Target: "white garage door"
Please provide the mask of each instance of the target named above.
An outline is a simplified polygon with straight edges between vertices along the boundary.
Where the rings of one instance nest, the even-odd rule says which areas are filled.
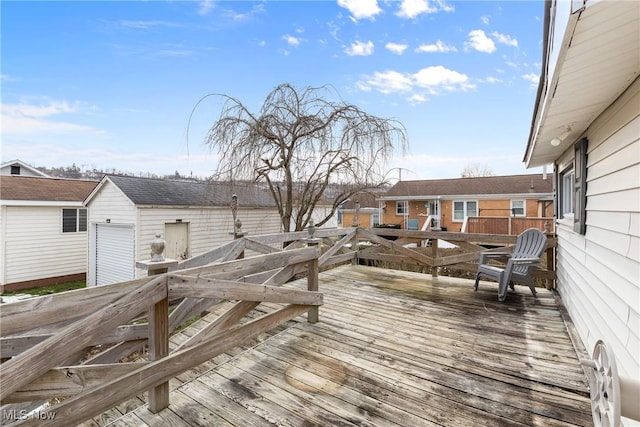
[[[134,243],[134,231],[133,226],[125,226],[106,224],[96,224],[96,285],[103,285],[126,281],[134,278],[135,272]]]

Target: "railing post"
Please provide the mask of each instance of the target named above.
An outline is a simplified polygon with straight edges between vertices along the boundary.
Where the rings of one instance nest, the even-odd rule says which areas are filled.
[[[165,298],[150,307],[148,316],[149,326],[149,348],[148,353],[150,361],[155,361],[167,356],[169,353],[169,311],[168,284],[165,280],[161,285],[167,289],[167,294]],[[149,390],[149,410],[153,413],[157,413],[169,406],[169,382],[167,381]]]
[[[307,286],[309,291],[319,291],[319,263],[318,258],[315,258],[307,263]],[[307,246],[312,247],[318,246],[322,239],[313,237],[315,232],[315,226],[312,220],[308,226],[309,238],[303,240],[307,243]],[[319,306],[314,306],[308,310],[308,323],[317,323],[319,320]]]
[[[166,280],[159,285],[165,287],[165,298],[150,307],[148,311],[148,360],[153,361],[158,360],[169,355],[169,311],[168,284]],[[151,251],[151,259],[147,261],[140,261],[136,263],[137,268],[146,269],[148,277],[166,273],[175,268],[178,264],[177,260],[164,258],[163,253],[165,246],[165,241],[161,238],[161,234],[156,234],[155,239],[150,243]],[[149,390],[149,410],[154,413],[161,411],[169,406],[169,383],[165,382]]]
[[[241,230],[242,224],[241,219],[237,218],[238,202],[238,196],[235,194],[233,194],[231,199],[230,208],[232,212],[233,224],[233,228],[234,226],[233,232],[229,233],[229,234],[233,235],[234,240],[240,239],[247,234]],[[244,259],[244,251],[236,258],[239,259]]]
[[[439,239],[435,238],[431,240],[432,248],[432,258],[434,259],[434,263],[437,259],[438,255],[438,240]],[[434,265],[431,269],[431,273],[432,277],[437,278],[438,276],[438,267]]]

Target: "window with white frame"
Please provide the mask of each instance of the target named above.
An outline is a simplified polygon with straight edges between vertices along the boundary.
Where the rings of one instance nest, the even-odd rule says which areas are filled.
[[[526,211],[525,204],[525,200],[511,200],[511,206],[510,208],[512,217],[513,216],[525,216]]]
[[[453,201],[453,222],[462,222],[466,216],[478,216],[478,201]]]
[[[574,196],[574,185],[575,177],[573,165],[572,163],[570,166],[566,168],[560,173],[559,186],[560,193],[558,199],[560,203],[559,212],[562,218],[567,214],[574,214],[574,204],[573,200]]]
[[[66,208],[62,210],[62,232],[64,233],[87,232],[87,209],[70,209]]]
[[[408,205],[407,201],[399,201],[397,202],[396,203],[396,215],[404,215],[408,214]]]

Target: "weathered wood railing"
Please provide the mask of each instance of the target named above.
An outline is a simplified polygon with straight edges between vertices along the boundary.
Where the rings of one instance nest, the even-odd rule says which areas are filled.
[[[475,271],[478,254],[489,246],[498,248],[515,243],[516,236],[403,230],[350,228],[346,229],[318,229],[312,239],[306,231],[252,237],[246,236],[193,258],[180,262],[174,271],[129,282],[45,296],[3,305],[0,314],[0,358],[5,361],[0,365],[0,399],[4,416],[20,413],[10,405],[22,402],[41,402],[56,398],[63,398],[62,403],[38,409],[38,418],[18,419],[15,424],[36,425],[72,425],[105,411],[123,401],[149,390],[149,409],[155,412],[167,407],[169,379],[305,312],[310,322],[318,321],[318,306],[322,304],[322,294],[318,292],[318,271],[347,262],[386,262],[390,268],[394,262],[419,264],[430,269],[437,276],[438,268],[447,266]],[[221,301],[237,301],[235,305],[171,352],[167,352],[169,335],[184,321]],[[261,302],[283,303],[285,307],[240,325],[240,321]],[[306,273],[308,290],[298,290],[278,287]],[[150,355],[146,361],[118,363],[121,359],[146,347]],[[448,254],[437,244],[442,240],[455,244],[461,253]],[[537,275],[552,281],[556,272],[538,269]],[[552,254],[557,241],[550,236],[548,253]],[[170,313],[167,308],[170,300],[179,302]],[[97,346],[108,347],[99,353]],[[553,266],[552,258],[547,260],[547,265]]]

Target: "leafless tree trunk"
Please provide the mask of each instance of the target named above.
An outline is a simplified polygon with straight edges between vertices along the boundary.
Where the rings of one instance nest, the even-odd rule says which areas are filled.
[[[317,205],[324,203],[327,196],[332,210],[325,218],[315,221],[319,227],[331,218],[340,204],[359,191],[381,185],[384,181],[384,167],[396,148],[405,150],[407,145],[406,132],[402,124],[392,119],[385,119],[370,115],[354,105],[328,100],[325,96],[334,94],[329,87],[310,87],[300,90],[288,84],[282,84],[274,89],[267,97],[258,113],[253,113],[239,100],[227,95],[215,95],[224,99],[219,119],[214,123],[208,133],[206,143],[219,157],[216,173],[218,179],[251,180],[266,183],[278,209],[284,231],[290,231],[292,223],[296,231],[303,230],[310,220]]]

